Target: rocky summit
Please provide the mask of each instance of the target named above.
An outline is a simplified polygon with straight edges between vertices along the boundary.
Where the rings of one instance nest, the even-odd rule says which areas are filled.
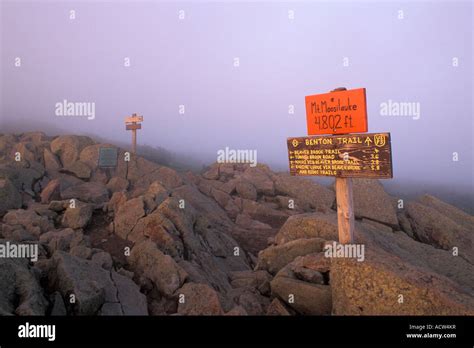
[[[332,186],[323,186],[307,179],[274,172],[264,165],[216,163],[200,172],[180,172],[134,155],[111,144],[99,144],[89,137],[72,135],[50,137],[40,133],[0,134],[0,315],[403,315],[474,315],[474,217],[430,195],[402,204],[397,197],[390,196],[377,180],[354,180],[355,236],[358,258],[335,253],[328,258],[327,251],[338,239],[335,193]],[[99,167],[100,148],[116,148],[117,166],[104,168]],[[30,250],[36,251],[36,258],[27,258]]]

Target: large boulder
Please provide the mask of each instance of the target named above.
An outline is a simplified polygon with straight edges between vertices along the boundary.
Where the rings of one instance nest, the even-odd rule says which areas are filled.
[[[257,193],[266,195],[271,196],[275,194],[275,186],[272,177],[270,176],[272,173],[268,167],[263,165],[259,165],[255,167],[248,167],[241,176],[241,178],[245,183],[245,181],[253,184],[257,192]]]
[[[380,222],[394,227],[398,227],[398,221],[395,208],[392,202],[392,198],[387,194],[378,180],[370,179],[354,179],[353,181],[354,213],[356,218],[366,218]]]
[[[0,179],[0,216],[3,216],[8,210],[13,209],[19,209],[22,205],[22,200],[21,196],[16,188],[13,184],[9,179]]]
[[[61,199],[60,193],[61,191],[61,183],[59,179],[53,179],[47,184],[41,192],[41,203],[45,204],[49,204],[52,201]]]
[[[288,175],[288,174],[281,173],[276,175],[275,184],[275,190],[277,194],[287,196],[293,198],[295,205],[306,211],[317,210],[315,211],[325,212],[329,211],[334,203],[335,199],[335,193],[329,189],[314,182],[308,179]]]
[[[10,210],[3,218],[3,223],[10,225],[20,225],[27,231],[38,238],[40,234],[48,231],[54,229],[54,225],[52,223],[47,217],[39,215],[33,210],[27,210],[19,209],[17,210]]]
[[[440,213],[446,216],[460,225],[470,230],[474,230],[474,216],[471,215],[433,196],[426,194],[417,199],[419,202],[424,205],[432,208],[436,210]]]
[[[318,237],[327,240],[338,240],[337,215],[336,213],[322,214],[324,213],[306,213],[304,214],[294,215],[288,218],[286,222],[275,237],[276,244],[283,244],[296,239],[305,238],[313,238]]]
[[[49,270],[49,286],[53,289],[59,291],[65,301],[69,314],[82,315],[110,314],[117,315],[148,315],[146,298],[139,290],[138,286],[130,279],[115,272],[108,271],[93,262],[76,257],[61,251],[56,251],[52,258],[52,264]]]
[[[41,316],[45,315],[49,303],[45,297],[38,278],[33,271],[28,265],[28,260],[24,259],[0,258],[0,315],[14,315]],[[0,244],[4,244],[5,240],[0,240]]]
[[[92,172],[90,167],[85,163],[81,161],[77,160],[61,169],[60,168],[60,172],[73,175],[80,179],[85,180],[86,180],[90,179],[91,175]]]
[[[272,294],[276,296],[287,305],[294,309],[298,314],[313,315],[331,315],[332,303],[331,286],[327,285],[315,284],[303,281],[296,278],[289,269],[283,268],[270,283]]]
[[[145,216],[145,203],[142,196],[131,199],[120,205],[115,213],[114,226],[114,232],[119,236],[124,239],[128,239],[128,236],[135,226],[140,219]]]
[[[474,228],[473,217],[453,207],[446,203],[431,198],[425,197],[424,199],[429,205],[417,202],[409,202],[406,207],[406,213],[414,235],[420,241],[445,250],[449,250],[453,251],[453,248],[457,248],[459,255],[474,264],[474,236],[473,232]]]
[[[91,219],[94,208],[92,204],[84,203],[80,201],[76,201],[74,207],[68,206],[64,214],[61,222],[64,227],[68,227],[74,229],[80,229],[86,227],[89,223]]]
[[[367,248],[364,262],[358,262],[353,259],[341,258],[333,259],[331,266],[331,283],[333,302],[333,314],[340,315],[474,315],[474,299],[472,289],[464,290],[447,277],[413,265],[394,255],[377,248]]]
[[[285,212],[275,209],[269,204],[264,202],[257,202],[246,199],[242,199],[242,212],[247,215],[256,220],[260,221],[269,225],[272,227],[277,228],[281,227],[287,220],[289,215]]]
[[[94,182],[86,182],[81,184],[69,187],[64,190],[61,190],[61,195],[62,199],[76,199],[85,202],[90,203],[101,204],[106,203],[109,199],[109,194],[107,188],[102,184]]]
[[[130,265],[137,275],[152,282],[153,284],[160,293],[169,297],[179,288],[182,286],[187,277],[187,272],[183,269],[168,255],[163,254],[157,247],[155,243],[145,240],[135,245],[132,250],[129,260]]]
[[[326,240],[319,238],[311,238],[309,239],[297,239],[284,244],[273,246],[261,251],[258,256],[258,262],[256,266],[256,270],[264,269],[273,274],[275,274],[281,269],[295,259],[296,257],[322,251]]]
[[[58,156],[63,166],[73,165],[74,162],[78,160],[81,152],[84,148],[90,145],[94,144],[93,140],[88,137],[84,136],[70,135],[65,135],[58,137],[51,142],[50,146],[53,153]]]
[[[220,303],[218,293],[207,285],[206,284],[186,283],[184,286],[177,290],[178,300],[178,314],[185,315],[221,315],[224,313]]]

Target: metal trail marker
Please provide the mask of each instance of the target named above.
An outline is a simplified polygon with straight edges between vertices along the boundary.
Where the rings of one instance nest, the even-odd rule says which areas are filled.
[[[135,113],[130,117],[125,118],[126,130],[131,130],[132,132],[132,154],[136,154],[137,139],[137,135],[136,131],[142,128],[141,126],[141,122],[143,122],[143,116],[139,116]]]
[[[335,181],[338,223],[338,235],[340,244],[354,243],[354,211],[352,178],[393,178],[390,133],[347,134],[357,132],[367,133],[368,129],[366,99],[366,93],[364,88],[349,90],[345,88],[338,88],[328,93],[305,97],[308,133],[309,137],[295,137],[287,139],[290,170],[290,175],[317,176],[335,176]],[[328,136],[310,136],[319,134],[332,134]]]

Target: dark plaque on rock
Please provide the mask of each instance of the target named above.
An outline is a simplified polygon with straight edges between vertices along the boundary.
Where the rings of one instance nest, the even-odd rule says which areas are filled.
[[[117,166],[117,161],[118,153],[117,148],[111,147],[103,147],[99,149],[99,167],[104,168],[112,168]]]

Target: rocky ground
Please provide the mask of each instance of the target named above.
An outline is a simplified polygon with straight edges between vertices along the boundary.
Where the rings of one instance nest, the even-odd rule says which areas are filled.
[[[99,147],[114,145],[98,144],[88,137],[78,136],[49,137],[39,133],[0,134],[0,243],[38,244],[40,258],[36,263],[25,259],[0,258],[0,315],[330,315],[408,314],[413,315],[474,315],[474,217],[427,194],[413,202],[402,202],[386,193],[378,180],[354,180],[356,227],[356,242],[365,244],[365,261],[324,257],[323,249],[326,243],[337,240],[337,220],[334,189],[316,184],[306,179],[272,172],[266,165],[214,164],[201,173],[181,173],[136,156],[125,162],[125,150],[118,148],[119,160],[116,169],[98,168]]]

